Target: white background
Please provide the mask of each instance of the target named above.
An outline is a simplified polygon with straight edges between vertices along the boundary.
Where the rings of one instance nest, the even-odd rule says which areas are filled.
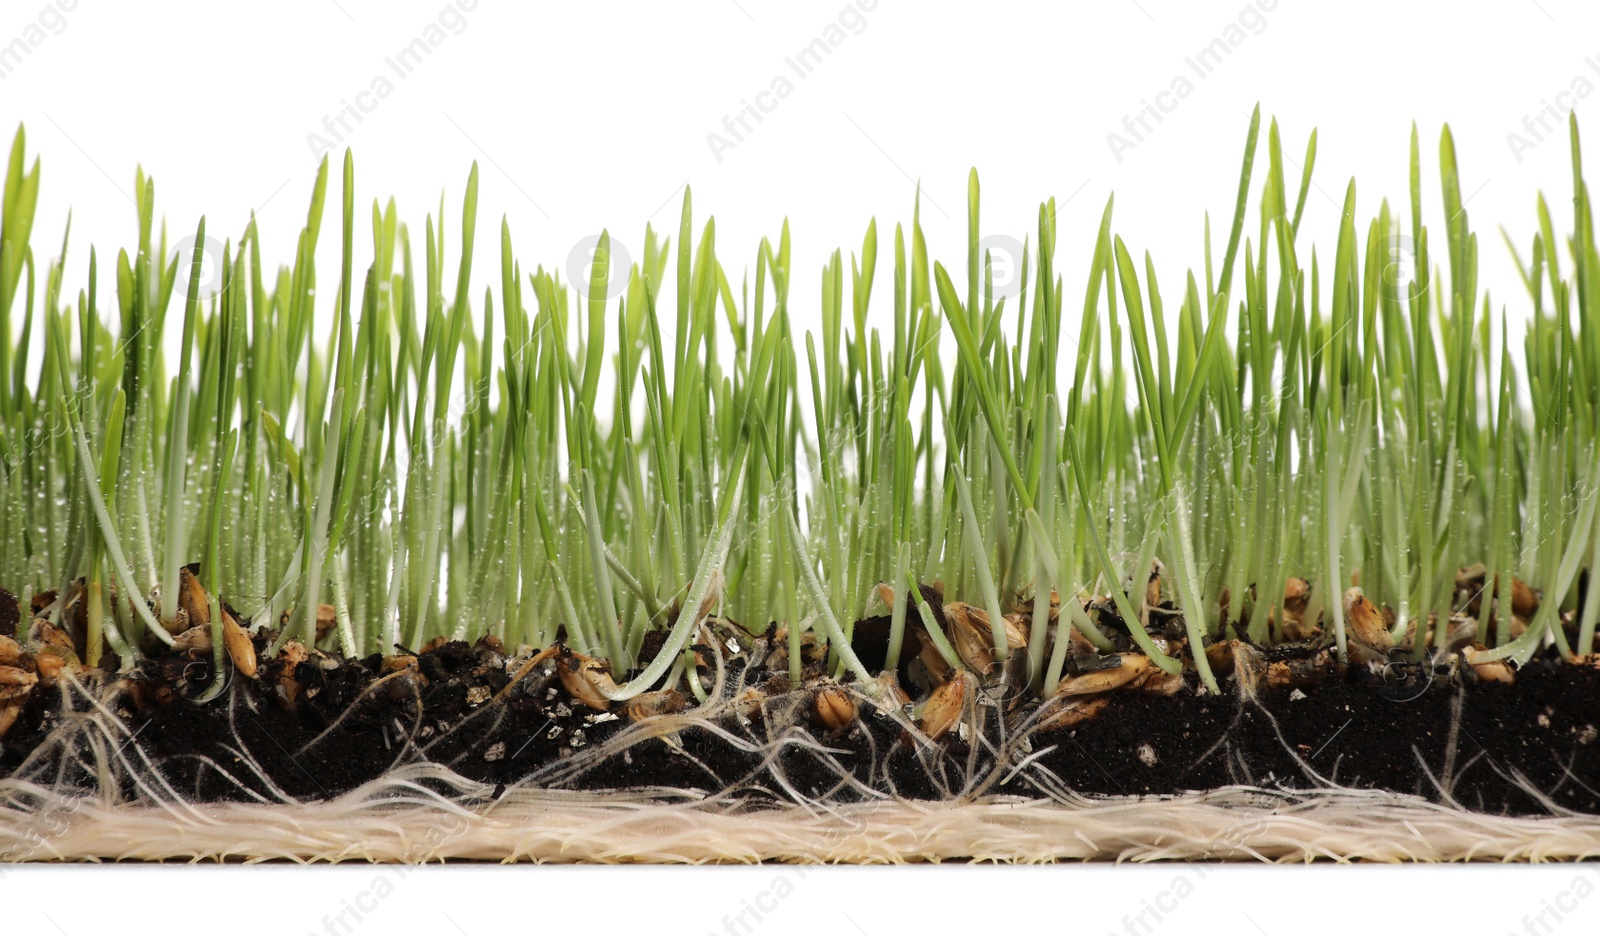
[[[1117,192],[1115,226],[1133,250],[1150,249],[1169,291],[1203,261],[1203,213],[1210,211],[1220,256],[1251,106],[1279,119],[1291,172],[1302,162],[1307,133],[1319,128],[1319,151],[1302,235],[1330,253],[1347,182],[1358,178],[1358,224],[1364,225],[1387,196],[1398,211],[1407,203],[1407,147],[1412,120],[1421,132],[1426,221],[1441,221],[1436,159],[1441,125],[1453,122],[1469,218],[1481,238],[1482,283],[1513,316],[1527,307],[1496,226],[1503,225],[1526,254],[1535,227],[1534,192],[1546,190],[1559,229],[1570,227],[1570,161],[1564,130],[1540,142],[1524,129],[1524,117],[1575,103],[1581,119],[1600,98],[1570,93],[1576,78],[1600,88],[1600,10],[1581,0],[1450,3],[1255,1],[1120,0],[1092,3],[989,2],[980,5],[880,0],[853,15],[843,41],[804,79],[785,63],[839,21],[845,0],[547,3],[478,0],[405,79],[385,63],[439,20],[446,0],[306,0],[251,4],[83,1],[0,84],[0,133],[24,121],[46,167],[34,245],[53,256],[69,208],[75,221],[69,286],[82,285],[91,241],[106,255],[134,240],[133,172],[140,163],[157,181],[157,208],[177,241],[207,212],[210,232],[236,237],[255,210],[269,262],[290,260],[318,162],[309,134],[335,146],[321,262],[327,280],[338,267],[338,162],[346,143],[355,149],[360,235],[373,199],[393,197],[416,232],[444,193],[449,247],[458,247],[460,198],[471,162],[481,164],[479,284],[498,284],[497,220],[508,218],[523,265],[565,265],[574,244],[604,228],[636,255],[646,222],[675,236],[684,183],[693,187],[697,228],[714,213],[721,255],[734,281],[788,216],[795,240],[795,318],[813,317],[822,264],[833,249],[858,250],[869,217],[879,220],[881,262],[891,260],[893,224],[908,221],[918,178],[931,255],[960,263],[964,256],[966,170],[977,166],[984,186],[983,233],[1032,234],[1040,200],[1061,202],[1057,266],[1075,295],[1106,197]],[[715,155],[707,139],[748,101],[775,105],[743,140]],[[1115,154],[1107,141],[1149,102],[1173,105],[1133,147]],[[21,37],[45,0],[0,0],[0,43]],[[1203,79],[1185,63],[1241,22],[1239,44]],[[371,106],[349,133],[323,126],[347,106]],[[782,74],[795,85],[787,98],[757,98]],[[1186,98],[1160,97],[1181,74],[1195,86]],[[395,86],[386,97],[362,96],[382,74]],[[1509,133],[1534,145],[1514,153]]]
[[[157,179],[157,207],[177,240],[207,211],[211,232],[236,237],[255,210],[269,260],[288,261],[317,168],[309,133],[356,150],[361,257],[370,200],[393,195],[417,232],[443,192],[453,257],[463,183],[472,160],[481,164],[480,244],[492,248],[497,220],[506,215],[525,266],[565,264],[574,244],[603,227],[636,252],[646,221],[675,234],[683,185],[693,186],[697,226],[714,213],[722,256],[735,280],[761,238],[793,224],[796,320],[814,323],[819,268],[833,248],[857,249],[869,216],[879,221],[881,264],[892,257],[893,223],[908,220],[918,178],[932,256],[961,262],[966,169],[978,166],[984,186],[984,233],[1030,234],[1042,198],[1061,201],[1058,269],[1076,294],[1101,208],[1116,191],[1116,229],[1134,249],[1151,249],[1165,283],[1202,264],[1202,216],[1210,210],[1221,251],[1250,107],[1278,117],[1291,166],[1299,166],[1309,130],[1320,127],[1316,174],[1302,235],[1330,254],[1346,183],[1359,178],[1358,225],[1387,197],[1404,206],[1408,132],[1418,122],[1425,169],[1425,221],[1440,222],[1436,151],[1442,122],[1453,124],[1470,219],[1481,240],[1482,283],[1513,318],[1527,309],[1496,226],[1528,250],[1536,189],[1547,192],[1558,229],[1570,228],[1571,169],[1565,136],[1540,142],[1523,125],[1529,114],[1574,106],[1600,148],[1599,95],[1563,93],[1600,86],[1600,10],[1589,0],[1509,0],[1503,3],[1304,2],[1113,0],[1096,3],[884,1],[845,17],[845,39],[803,80],[784,62],[840,21],[844,0],[545,3],[480,0],[471,11],[445,15],[445,39],[403,80],[384,61],[441,20],[444,0],[308,0],[245,4],[79,0],[0,82],[0,133],[23,121],[45,167],[35,250],[53,255],[69,208],[74,214],[70,290],[82,286],[89,242],[108,259],[136,233],[131,190],[136,163]],[[722,918],[781,871],[454,870],[409,874],[366,926],[373,931],[484,934],[559,927],[696,934],[722,930]],[[1158,930],[1279,934],[1437,926],[1456,916],[1484,934],[1514,931],[1589,870],[1568,867],[1542,872],[1320,870],[1216,872]],[[1091,933],[1114,930],[1185,870],[1155,869],[848,871],[810,877],[759,931],[894,934],[915,918],[947,930],[1042,926]],[[8,930],[78,934],[115,926],[291,933],[322,931],[321,917],[372,884],[377,869],[62,870],[27,868],[0,877]],[[781,74],[795,89],[718,158],[707,138]],[[31,36],[45,0],[0,0],[0,45]],[[1106,138],[1149,101],[1174,105],[1133,148],[1114,153]],[[1242,22],[1242,39],[1203,80],[1184,61]],[[337,270],[337,170],[324,225],[322,268]],[[1600,900],[1586,900],[1565,921],[1534,932],[1594,932]],[[347,102],[372,106],[340,141],[323,126]],[[498,251],[482,248],[475,283],[498,285]],[[1195,86],[1185,98],[1156,98],[1182,74]],[[358,97],[381,74],[395,85],[384,99]]]

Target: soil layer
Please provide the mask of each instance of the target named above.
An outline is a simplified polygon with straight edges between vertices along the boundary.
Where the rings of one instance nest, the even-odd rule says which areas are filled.
[[[1287,791],[1339,787],[1406,793],[1488,814],[1600,813],[1600,669],[1542,657],[1516,671],[1514,683],[1479,681],[1458,672],[1401,664],[1334,671],[1291,689],[1261,686],[1253,696],[1204,694],[1192,678],[1173,696],[1113,692],[1098,715],[1067,729],[1011,730],[1031,703],[982,689],[960,728],[932,741],[907,728],[912,719],[865,705],[850,723],[830,730],[813,716],[816,687],[790,689],[784,667],[738,652],[720,665],[722,680],[758,691],[760,706],[691,708],[667,730],[646,733],[620,704],[605,712],[584,706],[563,687],[555,660],[517,676],[522,662],[491,644],[453,642],[422,652],[399,673],[379,657],[343,662],[314,657],[290,667],[282,657],[264,662],[256,681],[238,677],[210,703],[189,701],[206,689],[207,673],[159,660],[110,687],[36,690],[0,747],[0,777],[26,776],[57,787],[93,788],[97,776],[113,776],[135,799],[160,786],[191,802],[330,799],[408,763],[432,762],[500,791],[521,784],[586,791],[655,788],[730,793],[749,802],[858,801],[878,795],[935,800],[998,794],[1069,796],[1177,794],[1243,784]],[[95,736],[72,725],[85,721],[87,695],[95,694],[126,728]],[[119,741],[107,756],[105,738]]]

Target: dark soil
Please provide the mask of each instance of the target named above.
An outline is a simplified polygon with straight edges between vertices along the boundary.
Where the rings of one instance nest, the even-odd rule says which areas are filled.
[[[919,800],[992,793],[1041,794],[1040,775],[1080,794],[1168,794],[1238,784],[1301,790],[1334,784],[1415,794],[1490,813],[1537,814],[1560,810],[1600,814],[1600,669],[1542,658],[1521,669],[1510,686],[1396,663],[1380,674],[1359,666],[1294,690],[1265,688],[1254,700],[1204,694],[1192,682],[1173,697],[1114,692],[1105,711],[1072,729],[1007,735],[1000,716],[1009,704],[1012,726],[1035,702],[1007,702],[995,694],[972,709],[981,725],[919,746],[898,720],[862,704],[858,720],[831,733],[809,718],[812,689],[791,690],[783,668],[736,651],[725,662],[727,684],[758,688],[768,704],[748,718],[727,713],[719,727],[754,748],[782,735],[821,741],[828,751],[792,744],[771,760],[700,727],[647,740],[577,770],[564,769],[632,724],[620,704],[606,713],[585,708],[564,691],[551,661],[506,689],[517,666],[492,645],[452,642],[418,655],[416,669],[383,680],[382,659],[341,662],[314,657],[285,674],[282,659],[264,662],[257,681],[233,675],[228,689],[208,704],[188,701],[206,688],[209,666],[190,657],[154,661],[114,693],[112,705],[133,737],[122,741],[112,773],[130,794],[157,775],[183,798],[205,801],[332,797],[401,765],[426,759],[498,788],[527,781],[571,789],[664,788],[732,793],[753,802],[816,798],[847,801],[864,797],[861,787]],[[88,708],[80,697],[64,707],[59,687],[39,688],[0,747],[0,778],[23,772],[38,781],[92,787],[96,749],[91,732],[62,729]],[[299,686],[296,701],[289,703],[285,676]],[[1002,782],[1031,753],[1033,766]]]
[[[1262,689],[1257,702],[1184,694],[1171,698],[1132,695],[1119,699],[1095,720],[1049,739],[1060,746],[1040,760],[1079,793],[1163,794],[1241,784],[1302,789],[1333,784],[1414,794],[1490,813],[1541,814],[1554,808],[1600,814],[1600,670],[1542,658],[1518,671],[1514,685],[1494,682],[1456,683],[1421,672],[1390,672],[1388,678],[1352,668],[1349,677],[1299,691]],[[1550,802],[1541,802],[1517,779],[1520,775]]]

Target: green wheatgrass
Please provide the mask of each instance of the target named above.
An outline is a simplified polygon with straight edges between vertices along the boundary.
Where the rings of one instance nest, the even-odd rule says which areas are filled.
[[[1344,659],[1343,589],[1356,577],[1419,657],[1442,645],[1457,604],[1456,570],[1481,561],[1489,584],[1523,578],[1546,599],[1514,638],[1509,587],[1484,596],[1477,624],[1488,657],[1525,661],[1549,640],[1568,656],[1593,653],[1600,598],[1579,576],[1600,566],[1600,263],[1573,120],[1573,229],[1559,242],[1543,197],[1527,258],[1515,243],[1529,323],[1517,367],[1504,311],[1477,282],[1478,241],[1463,207],[1451,133],[1440,135],[1441,237],[1422,224],[1421,148],[1412,129],[1409,206],[1359,210],[1352,180],[1330,254],[1298,236],[1317,146],[1312,133],[1296,189],[1287,184],[1277,123],[1267,128],[1265,180],[1256,177],[1260,109],[1250,120],[1232,221],[1217,265],[1208,218],[1202,265],[1162,291],[1154,262],[1116,235],[1108,200],[1076,306],[1056,268],[1056,202],[1041,203],[1016,298],[995,298],[990,256],[980,256],[979,177],[970,175],[966,264],[931,263],[915,210],[880,271],[876,222],[848,262],[836,251],[823,269],[819,332],[799,335],[792,324],[789,228],[742,264],[723,265],[712,220],[696,231],[689,192],[674,240],[650,230],[621,295],[607,295],[611,239],[601,234],[586,296],[543,267],[523,268],[501,221],[499,283],[470,282],[478,224],[476,166],[454,232],[441,205],[417,246],[393,205],[371,204],[372,265],[357,270],[354,158],[344,155],[333,333],[313,328],[328,165],[322,164],[290,267],[266,269],[255,222],[224,249],[221,292],[200,297],[201,250],[179,257],[152,229],[154,182],[138,174],[139,240],[109,263],[109,296],[91,249],[86,291],[62,295],[69,240],[46,262],[29,245],[41,174],[19,129],[5,176],[0,255],[0,584],[25,596],[87,579],[89,664],[107,648],[130,668],[177,614],[179,568],[194,561],[212,602],[215,663],[224,665],[221,605],[288,640],[315,641],[318,605],[332,603],[337,627],[325,645],[349,657],[416,646],[437,635],[549,647],[563,628],[571,649],[607,660],[619,681],[633,671],[647,632],[665,631],[663,652],[611,692],[620,700],[682,678],[696,622],[712,609],[755,630],[786,626],[796,681],[804,630],[828,645],[835,675],[872,678],[849,644],[855,620],[883,611],[878,583],[892,596],[889,667],[900,661],[907,626],[925,628],[947,661],[960,662],[916,586],[929,582],[989,613],[998,658],[1009,654],[1001,616],[1029,610],[1025,673],[1037,690],[1062,676],[1068,627],[1109,649],[1090,596],[1107,594],[1122,620],[1146,620],[1144,572],[1158,561],[1193,648],[1237,633],[1263,645],[1283,640],[1285,582],[1295,576],[1313,583],[1306,615]],[[1184,666],[1137,626],[1131,636],[1166,671]],[[1415,254],[1415,280],[1397,280],[1391,249],[1403,240]],[[183,334],[175,375],[159,350],[168,328]],[[1185,653],[1209,689],[1217,688],[1203,653]],[[604,369],[616,372],[616,393],[601,397]],[[1575,646],[1560,615],[1576,615]]]

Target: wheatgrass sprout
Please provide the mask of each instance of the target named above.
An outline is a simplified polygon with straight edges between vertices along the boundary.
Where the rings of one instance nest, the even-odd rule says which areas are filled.
[[[197,223],[193,251],[175,255],[154,225],[155,183],[138,172],[136,238],[104,271],[91,249],[82,290],[70,297],[67,249],[47,264],[31,244],[41,173],[19,130],[6,167],[0,234],[0,585],[13,597],[83,592],[83,625],[59,601],[42,614],[69,633],[86,667],[127,671],[188,642],[185,568],[206,594],[212,675],[230,666],[224,621],[238,621],[271,652],[408,658],[441,638],[584,657],[603,705],[667,688],[713,702],[706,641],[735,627],[785,658],[791,684],[838,678],[886,701],[885,673],[909,675],[915,692],[1026,673],[1010,690],[1039,698],[1118,653],[1212,693],[1225,691],[1205,651],[1223,640],[1322,651],[1353,667],[1379,653],[1420,662],[1470,646],[1474,662],[1594,655],[1600,598],[1587,584],[1600,567],[1600,266],[1576,120],[1570,123],[1574,217],[1565,237],[1540,197],[1531,245],[1514,244],[1523,290],[1514,309],[1495,304],[1478,277],[1479,242],[1464,208],[1455,143],[1443,130],[1436,163],[1444,212],[1430,232],[1423,215],[1424,160],[1413,128],[1408,199],[1367,205],[1350,182],[1336,228],[1314,233],[1301,223],[1318,143],[1311,133],[1297,186],[1287,174],[1279,125],[1269,120],[1261,178],[1259,109],[1250,119],[1228,232],[1215,258],[1211,226],[1180,279],[1116,228],[1109,199],[1084,268],[1056,257],[1058,224],[1081,222],[1047,199],[1020,262],[1022,290],[996,298],[993,257],[984,253],[978,173],[969,175],[966,266],[930,259],[917,201],[882,252],[875,218],[855,249],[822,264],[818,309],[795,309],[789,227],[734,264],[685,190],[675,241],[647,227],[638,263],[614,280],[613,235],[602,231],[581,297],[553,269],[522,262],[502,219],[497,282],[473,284],[479,175],[468,173],[455,238],[443,197],[417,238],[392,200],[362,212],[353,155],[341,162],[340,267],[330,290],[315,269],[329,169],[320,167],[304,225],[285,241],[251,221],[219,258],[223,288],[199,294],[207,222]],[[992,656],[1003,663],[1020,632],[1024,660],[968,675],[944,608],[959,600],[987,615]],[[1377,630],[1345,613],[1353,584],[1385,613]],[[182,336],[174,374],[159,352],[169,328]],[[1398,279],[1395,249],[1414,254],[1415,275]],[[357,267],[355,245],[371,241],[371,264]],[[214,677],[197,701],[220,695],[227,680]],[[265,266],[277,243],[289,265]]]

